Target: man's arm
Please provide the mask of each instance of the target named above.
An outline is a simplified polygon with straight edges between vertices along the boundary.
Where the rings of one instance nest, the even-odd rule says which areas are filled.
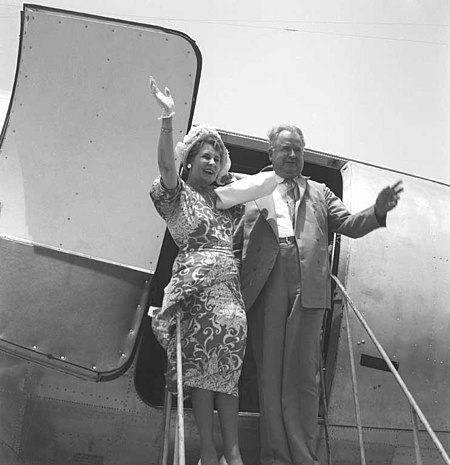
[[[325,196],[327,204],[328,221],[331,229],[334,232],[340,233],[353,238],[361,237],[375,229],[386,226],[386,218],[387,212],[393,209],[397,204],[399,199],[399,195],[403,190],[400,180],[392,186],[385,187],[378,195],[375,204],[370,207],[355,214],[351,214],[340,199],[329,189],[325,186]]]
[[[245,203],[271,194],[274,190],[277,184],[275,176],[275,172],[263,172],[242,178],[224,186],[219,187],[215,189],[218,199],[216,205],[218,209],[228,209],[235,205]]]
[[[233,253],[239,269],[240,270],[242,265],[243,247],[243,236],[245,217],[245,210],[235,230],[233,237]]]

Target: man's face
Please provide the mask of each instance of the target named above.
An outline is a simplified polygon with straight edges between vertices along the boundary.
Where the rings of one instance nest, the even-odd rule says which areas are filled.
[[[285,130],[279,134],[274,146],[269,156],[276,174],[284,178],[289,178],[297,176],[301,174],[304,164],[304,147],[302,139],[297,133],[295,133]]]

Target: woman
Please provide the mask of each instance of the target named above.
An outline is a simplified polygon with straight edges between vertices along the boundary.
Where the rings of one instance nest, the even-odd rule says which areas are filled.
[[[217,188],[216,182],[227,176],[230,163],[228,152],[216,130],[205,126],[195,127],[177,146],[175,151],[188,175],[185,183],[178,175],[173,148],[172,127],[174,104],[168,88],[162,93],[150,76],[150,91],[163,109],[161,131],[158,147],[158,163],[160,176],[152,186],[150,194],[158,212],[166,222],[169,230],[179,250],[172,269],[172,278],[165,290],[162,310],[153,317],[152,325],[158,340],[167,351],[168,364],[167,383],[170,390],[176,392],[176,349],[174,323],[176,313],[181,312],[183,387],[192,397],[193,410],[199,430],[201,446],[200,456],[202,465],[217,465],[218,461],[212,433],[214,402],[218,411],[221,426],[225,459],[229,465],[242,465],[238,442],[238,385],[245,349],[247,327],[244,307],[240,292],[239,274],[232,250],[233,230],[243,211],[242,202],[270,194],[276,184],[274,173],[263,173]]]

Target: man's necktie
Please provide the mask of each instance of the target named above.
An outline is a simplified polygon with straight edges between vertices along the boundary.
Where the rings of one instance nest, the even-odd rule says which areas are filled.
[[[295,226],[295,206],[296,202],[299,198],[299,188],[295,179],[288,178],[283,181],[286,186],[286,200],[288,207],[291,220],[293,226]]]

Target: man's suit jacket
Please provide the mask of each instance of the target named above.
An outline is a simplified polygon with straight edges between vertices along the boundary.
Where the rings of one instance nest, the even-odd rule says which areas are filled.
[[[354,238],[361,237],[381,226],[385,226],[385,222],[379,223],[375,214],[374,206],[355,214],[351,214],[342,202],[326,185],[307,180],[304,195],[296,205],[297,213],[295,232],[299,253],[301,278],[302,305],[306,308],[327,308],[331,305],[329,267],[328,240],[328,231],[335,232]],[[273,197],[270,195],[246,204],[244,215],[236,232],[235,241],[236,256],[241,259],[241,287],[246,309],[250,309],[265,284],[274,265],[279,249],[277,225]]]

